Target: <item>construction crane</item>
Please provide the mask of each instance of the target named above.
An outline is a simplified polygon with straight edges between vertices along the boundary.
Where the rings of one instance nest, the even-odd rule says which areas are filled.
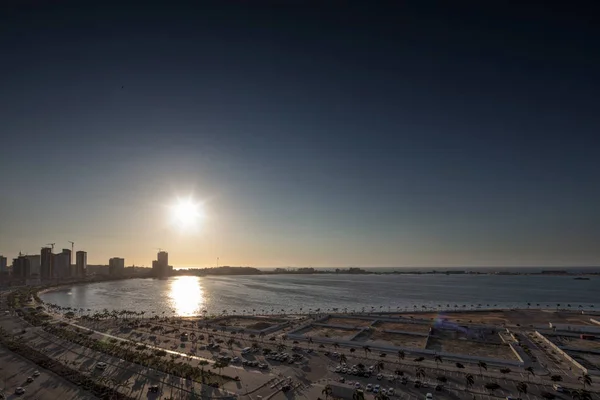
[[[69,241],[67,242],[71,243],[72,247],[72,255],[74,251],[74,242],[73,241]]]
[[[50,243],[45,246],[51,246],[52,252],[53,252],[54,247],[55,243]]]
[[[156,248],[160,253],[162,250],[162,248]]]

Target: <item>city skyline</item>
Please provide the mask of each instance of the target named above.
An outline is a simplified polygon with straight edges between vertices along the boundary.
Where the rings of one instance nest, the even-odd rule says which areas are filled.
[[[86,249],[89,265],[105,264],[117,254],[129,264],[150,266],[158,248],[168,249],[173,267],[213,267],[218,257],[221,265],[315,267],[579,266],[600,265],[600,161],[598,157],[600,122],[596,93],[600,92],[598,30],[585,7],[521,4],[517,9],[506,4],[430,2],[368,3],[275,6],[260,2],[163,7],[85,3],[69,8],[51,4],[11,2],[0,16],[0,44],[5,51],[0,68],[0,117],[3,134],[0,158],[0,254],[11,260],[20,252],[36,254],[50,242],[60,249]],[[200,207],[180,215],[172,210],[183,198]]]

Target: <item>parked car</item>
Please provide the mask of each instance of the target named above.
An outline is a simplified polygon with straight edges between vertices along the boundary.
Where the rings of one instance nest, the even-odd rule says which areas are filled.
[[[153,385],[151,386],[150,386],[148,390],[149,390],[150,393],[157,393],[159,392],[159,388],[158,385]]]
[[[102,370],[106,369],[107,365],[106,363],[102,362],[98,362],[95,367],[98,369]]]
[[[432,393],[427,393],[425,397],[426,400],[432,400],[433,398],[433,397]]]
[[[36,370],[36,371],[33,372],[33,377],[37,377],[40,376],[40,372]]]
[[[15,390],[15,394],[17,395],[21,395],[25,393],[25,389],[22,387],[17,387]]]

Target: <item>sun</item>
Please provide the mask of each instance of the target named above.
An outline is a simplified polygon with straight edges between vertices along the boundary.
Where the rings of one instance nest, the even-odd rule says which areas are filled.
[[[173,224],[182,229],[188,229],[197,228],[199,222],[203,216],[202,206],[191,198],[186,198],[182,199],[178,199],[170,208],[170,211]]]

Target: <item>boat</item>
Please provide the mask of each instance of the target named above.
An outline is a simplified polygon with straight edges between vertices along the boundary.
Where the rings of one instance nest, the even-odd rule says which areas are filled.
[[[574,280],[590,280],[590,278],[588,277],[575,277]]]

